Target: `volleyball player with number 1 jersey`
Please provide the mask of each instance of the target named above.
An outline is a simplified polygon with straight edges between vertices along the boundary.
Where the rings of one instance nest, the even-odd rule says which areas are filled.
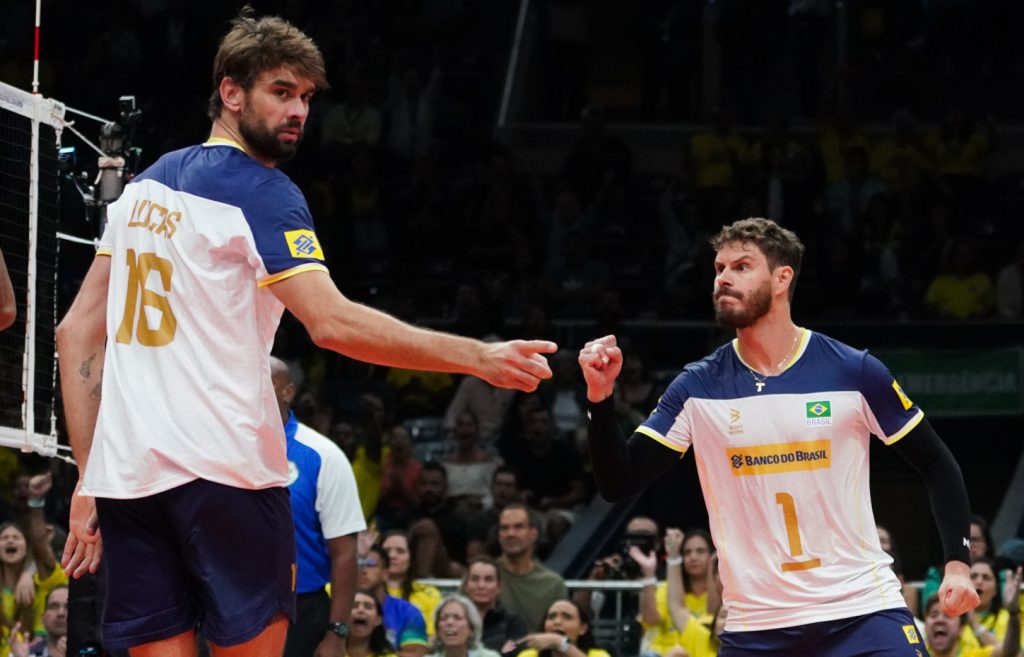
[[[925,478],[946,557],[946,575],[940,593],[945,613],[956,616],[974,607],[978,599],[968,576],[969,507],[959,465],[883,364],[867,353],[793,324],[789,308],[804,246],[794,234],[765,219],[747,219],[726,227],[711,241],[717,252],[714,303],[718,322],[737,329],[737,338],[702,360],[686,366],[661,397],[656,409],[626,442],[617,427],[611,393],[623,357],[613,335],[588,342],[579,355],[591,402],[590,447],[599,489],[609,500],[631,495],[661,474],[693,447],[723,581],[727,620],[721,639],[720,657],[748,655],[921,657],[926,651],[890,566],[892,560],[879,546],[869,491],[869,440],[874,434],[908,460]]]

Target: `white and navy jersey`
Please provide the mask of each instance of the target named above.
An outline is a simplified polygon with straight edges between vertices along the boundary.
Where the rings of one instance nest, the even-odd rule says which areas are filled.
[[[819,334],[804,329],[796,352],[780,375],[768,377],[760,393],[751,369],[740,358],[736,340],[686,368],[667,388],[652,415],[636,430],[681,453],[693,446],[713,537],[718,550],[730,631],[765,630],[838,619],[904,606],[899,583],[891,569],[891,559],[879,546],[869,491],[869,438],[872,433],[888,445],[896,442],[920,422],[924,415],[906,396],[884,365],[872,356]]]
[[[292,414],[285,425],[289,474],[288,484],[295,530],[297,574],[296,593],[307,593],[322,590],[330,580],[331,566],[326,539],[354,534],[366,528],[354,475],[350,464],[344,452],[330,440],[297,420]]]
[[[307,204],[298,188],[282,172],[259,164],[231,142],[219,141],[168,153],[126,186],[121,197],[108,207],[108,222],[97,253],[112,258],[106,310],[107,338],[100,409],[83,486],[84,494],[113,498],[135,498],[154,494],[200,478],[249,490],[285,485],[287,478],[284,432],[270,377],[269,355],[283,307],[266,285],[300,272],[325,268]]]

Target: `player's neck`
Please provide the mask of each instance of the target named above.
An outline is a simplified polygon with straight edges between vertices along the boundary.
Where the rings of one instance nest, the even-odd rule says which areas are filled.
[[[229,114],[225,113],[213,121],[210,137],[210,139],[221,139],[233,142],[239,146],[247,155],[269,168],[276,168],[277,162],[258,156],[241,135],[238,125]]]
[[[737,330],[740,355],[749,366],[763,374],[775,375],[783,368],[780,364],[792,358],[802,330],[794,324],[788,313],[778,315],[774,317],[769,313],[749,327]]]

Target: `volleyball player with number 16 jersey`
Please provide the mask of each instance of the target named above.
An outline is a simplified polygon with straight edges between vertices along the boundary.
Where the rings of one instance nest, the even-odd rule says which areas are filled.
[[[586,343],[579,357],[591,400],[590,447],[599,489],[609,500],[629,496],[661,474],[693,447],[720,566],[727,617],[720,657],[748,655],[921,657],[926,651],[890,566],[892,560],[879,546],[869,491],[869,441],[872,434],[898,451],[924,476],[947,559],[946,574],[940,593],[946,614],[958,615],[974,607],[978,599],[968,575],[969,507],[959,465],[881,361],[835,340],[794,325],[790,317],[790,303],[804,247],[795,234],[766,219],[747,219],[726,227],[711,241],[717,252],[714,303],[718,322],[737,329],[737,338],[702,360],[688,365],[666,390],[653,413],[626,442],[617,428],[611,391],[623,357],[613,335]]]
[[[345,298],[330,280],[305,200],[297,187],[275,167],[297,151],[313,93],[326,85],[322,55],[308,36],[278,17],[256,19],[246,7],[221,42],[215,60],[209,114],[214,124],[208,142],[168,154],[127,185],[121,198],[109,208],[108,223],[96,257],[69,312],[58,328],[61,380],[69,436],[81,476],[72,503],[64,567],[77,576],[105,561],[104,645],[142,655],[193,655],[198,624],[217,655],[279,656],[294,608],[295,556],[284,433],[271,379],[269,356],[278,323],[285,307],[302,322],[317,345],[382,365],[473,374],[496,385],[530,391],[552,374],[542,354],[557,349],[547,341],[515,341],[493,344],[418,328]],[[347,621],[351,599],[335,606],[331,623]]]

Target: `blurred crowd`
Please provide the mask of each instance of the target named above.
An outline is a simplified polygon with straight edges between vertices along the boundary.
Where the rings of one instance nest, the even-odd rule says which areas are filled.
[[[678,133],[677,166],[655,172],[623,137],[613,121],[643,120],[644,80],[659,73],[655,61],[638,61],[628,102],[600,91],[600,49],[608,47],[598,7],[571,0],[534,3],[547,75],[578,57],[586,65],[570,78],[581,88],[563,110],[539,116],[562,121],[570,140],[558,167],[538,168],[492,135],[517,9],[478,2],[334,2],[308,6],[301,2],[256,3],[259,12],[279,11],[314,36],[324,51],[333,88],[315,98],[302,150],[286,170],[306,192],[333,275],[347,293],[409,319],[421,319],[479,336],[547,318],[587,320],[612,329],[624,318],[710,320],[708,233],[739,216],[765,215],[797,231],[809,247],[800,286],[805,319],[1021,318],[1023,246],[1013,229],[1024,206],[1023,168],[1013,168],[1012,114],[998,106],[1024,63],[1017,42],[1000,38],[1020,12],[1014,3],[849,2],[840,23],[834,3],[809,0],[704,3],[694,0],[652,0],[628,9],[634,42],[671,44],[687,25],[722,52],[719,102],[689,102],[692,114],[668,107],[672,94],[661,87],[649,104],[663,121],[691,123],[691,129]],[[162,153],[206,138],[207,63],[234,4],[122,0],[93,7],[83,2],[45,12],[43,91],[75,107],[113,116],[116,97],[133,92],[144,115],[137,137],[143,166]],[[0,78],[27,87],[31,32],[8,28],[0,46]],[[843,86],[832,69],[837,24],[849,33]],[[697,54],[666,49],[708,75]],[[815,34],[830,56],[802,53]],[[15,9],[8,26],[31,23]],[[589,54],[583,57],[564,44],[575,39]],[[859,87],[871,83],[891,90],[872,94]],[[792,62],[821,64],[802,74]],[[752,76],[761,82],[755,92],[744,87]],[[992,160],[1002,161],[998,175],[990,174]],[[787,83],[810,89],[787,94]],[[658,41],[651,24],[669,32]],[[914,84],[949,93],[925,93]],[[565,74],[556,86],[568,93]],[[750,75],[728,75],[731,66]]]

